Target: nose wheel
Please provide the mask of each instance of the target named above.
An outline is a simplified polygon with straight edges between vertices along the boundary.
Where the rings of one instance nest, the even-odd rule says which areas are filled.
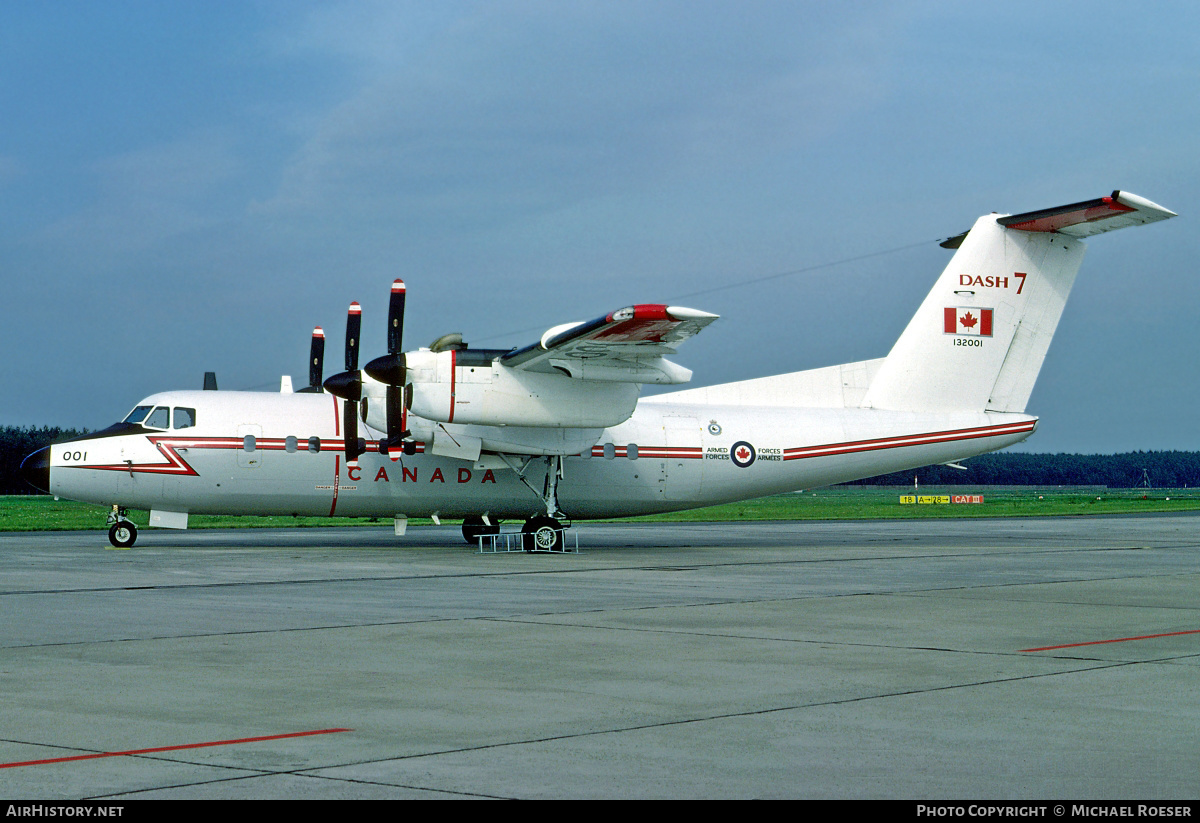
[[[127,519],[127,510],[122,507],[114,506],[108,517],[109,532],[108,534],[110,542],[115,548],[126,549],[132,547],[136,540],[138,531],[136,525],[131,521]]]

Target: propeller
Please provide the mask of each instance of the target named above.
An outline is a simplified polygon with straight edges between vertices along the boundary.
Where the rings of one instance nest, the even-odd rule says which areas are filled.
[[[403,446],[407,454],[415,453],[415,445],[407,440],[412,434],[404,428],[405,418],[404,390],[407,372],[403,344],[403,331],[406,289],[402,280],[396,279],[392,285],[389,306],[387,345],[389,354],[371,361],[364,370],[370,377],[386,385],[386,404],[387,436],[379,442],[380,452],[387,455],[392,447]],[[358,437],[358,412],[356,405],[362,398],[362,372],[357,368],[361,327],[361,307],[355,302],[350,305],[347,319],[345,371],[330,377],[323,384],[326,390],[343,400],[343,425],[347,462],[355,461],[365,450],[365,441]]]
[[[323,362],[325,342],[323,329],[319,326],[313,329],[310,351],[310,381],[308,386],[298,391],[302,393],[322,393]]]
[[[402,280],[396,279],[392,285],[389,307],[387,345],[389,354],[371,361],[364,369],[369,376],[386,385],[386,405],[387,437],[380,441],[380,451],[385,454],[389,453],[391,447],[401,445],[411,433],[404,428],[405,414],[403,395],[407,372],[405,356],[403,350],[403,332],[406,289]]]
[[[365,452],[365,442],[358,437],[358,414],[357,403],[362,399],[362,385],[361,374],[358,369],[358,355],[361,326],[361,306],[356,302],[351,302],[347,317],[345,356],[345,371],[330,377],[323,384],[325,390],[343,400],[343,430],[345,441],[345,452],[347,464],[356,462],[359,455]]]

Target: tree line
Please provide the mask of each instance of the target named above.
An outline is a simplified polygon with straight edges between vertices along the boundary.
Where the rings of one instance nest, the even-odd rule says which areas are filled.
[[[1092,485],[1119,488],[1155,487],[1160,488],[1192,488],[1200,486],[1200,452],[1170,451],[1139,451],[1112,455],[1042,454],[1003,452],[982,455],[963,462],[966,471],[942,465],[932,466],[856,481],[856,485],[913,485],[914,475],[921,485]],[[19,467],[25,456],[47,445],[86,434],[87,430],[66,429],[57,427],[7,427],[0,427],[0,494],[31,494],[36,493],[20,479]]]
[[[930,466],[857,481],[856,485],[912,485],[916,476],[920,485],[984,485],[1069,486],[1091,485],[1118,488],[1192,488],[1200,486],[1200,452],[1172,451],[1138,451],[1111,455],[1049,454],[1000,452],[982,455],[961,462],[966,471],[943,465]]]
[[[0,428],[0,494],[31,494],[40,493],[26,484],[20,477],[19,468],[24,458],[35,451],[54,442],[61,442],[87,433],[87,429],[80,430],[55,427],[19,427],[5,426]]]

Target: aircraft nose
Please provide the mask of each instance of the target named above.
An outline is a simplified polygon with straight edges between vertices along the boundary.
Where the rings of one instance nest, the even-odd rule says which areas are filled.
[[[50,480],[50,447],[45,447],[27,456],[23,461],[20,467],[20,473],[23,479],[30,485],[40,490],[49,492]]]

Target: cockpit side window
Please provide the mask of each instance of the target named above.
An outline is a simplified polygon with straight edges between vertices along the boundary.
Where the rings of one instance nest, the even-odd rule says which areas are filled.
[[[155,407],[153,411],[145,418],[143,425],[149,428],[165,429],[169,428],[170,409],[167,407]]]
[[[179,429],[190,428],[196,426],[196,412],[194,408],[176,407],[173,414],[174,422],[174,428]]]
[[[135,424],[140,423],[145,419],[153,407],[148,406],[136,406],[122,422]]]

